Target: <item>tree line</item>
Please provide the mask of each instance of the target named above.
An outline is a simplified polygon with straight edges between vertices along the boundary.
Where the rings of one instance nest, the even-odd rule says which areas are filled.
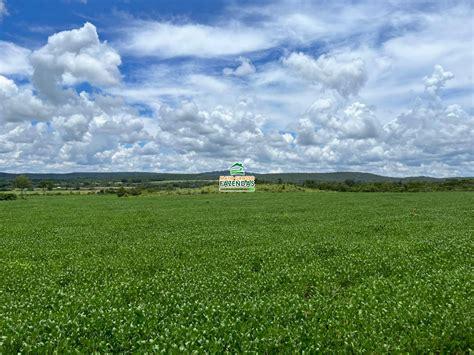
[[[308,180],[302,183],[287,183],[279,179],[276,182],[266,181],[256,178],[257,188],[259,184],[265,184],[279,186],[283,188],[287,185],[301,186],[305,188],[326,191],[349,192],[419,192],[442,191],[474,191],[474,179],[470,178],[452,179],[429,181],[422,180],[412,181],[393,181],[377,182],[357,181],[350,179],[340,182]],[[185,181],[162,183],[157,185],[147,182],[128,184],[122,181],[122,186],[117,189],[101,189],[96,193],[100,194],[113,193],[119,196],[136,196],[141,194],[143,189],[149,192],[167,190],[173,190],[183,188],[199,188],[213,184],[208,181]],[[7,187],[20,190],[20,197],[24,199],[24,191],[35,187],[42,189],[44,195],[46,190],[51,191],[56,185],[53,181],[45,180],[32,182],[27,176],[21,175],[16,177]],[[3,194],[0,199],[13,199],[13,197]],[[124,185],[129,185],[128,189],[124,189]]]
[[[343,182],[321,182],[310,180],[304,181],[303,186],[309,188],[327,191],[350,192],[419,192],[442,191],[474,191],[474,179],[448,179],[450,180],[432,181],[407,181],[385,182],[359,182],[352,180],[347,180]]]

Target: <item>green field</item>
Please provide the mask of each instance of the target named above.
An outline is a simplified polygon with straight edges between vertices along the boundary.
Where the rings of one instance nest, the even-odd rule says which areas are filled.
[[[145,351],[188,352],[192,351],[229,352],[255,351],[267,353],[295,351],[362,351],[463,352],[474,348],[472,297],[474,194],[458,192],[424,193],[276,193],[151,196],[120,198],[113,196],[35,196],[22,200],[0,202],[0,353],[69,351],[92,352]]]

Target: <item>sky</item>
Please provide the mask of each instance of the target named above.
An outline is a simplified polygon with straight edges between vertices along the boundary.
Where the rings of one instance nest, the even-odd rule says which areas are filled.
[[[392,176],[474,176],[474,19],[472,1],[383,1],[327,0],[299,1],[135,0],[0,0],[0,171],[13,173],[104,171],[200,172],[222,170],[239,160],[252,172],[313,172],[360,171]]]

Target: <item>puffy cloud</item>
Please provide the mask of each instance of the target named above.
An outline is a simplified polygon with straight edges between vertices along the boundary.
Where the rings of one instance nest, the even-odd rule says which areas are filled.
[[[157,138],[161,143],[170,147],[180,153],[189,152],[201,153],[207,155],[237,158],[239,154],[246,154],[250,152],[255,144],[263,140],[264,135],[261,129],[264,119],[246,108],[246,103],[241,103],[234,109],[218,107],[211,111],[199,110],[196,104],[191,102],[186,102],[177,108],[163,106],[160,110],[159,132]]]
[[[341,140],[347,139],[356,140],[362,140],[372,138],[376,138],[381,134],[382,128],[373,111],[363,103],[357,102],[344,106],[344,102],[339,102],[333,98],[323,98],[317,100],[310,108],[303,118],[299,120],[297,132],[298,134],[297,139],[298,143],[304,146],[311,145],[322,145],[327,144],[334,139]]]
[[[0,76],[0,94],[4,97],[13,95],[17,93],[18,89],[14,81],[7,78],[3,76]]]
[[[241,64],[236,68],[235,69],[229,68],[225,68],[223,71],[224,75],[230,76],[228,75],[241,76],[246,76],[255,73],[256,70],[250,59],[241,56],[238,60],[239,60]]]
[[[432,96],[438,96],[440,89],[445,86],[446,82],[454,77],[452,73],[448,71],[444,71],[443,67],[440,65],[436,65],[433,74],[429,77],[425,77],[424,80],[425,88],[425,92]]]
[[[303,118],[299,120],[299,124],[297,132],[297,143],[303,146],[315,145],[324,143],[323,141],[318,139],[318,136],[316,136],[315,127],[308,118]],[[322,135],[320,133],[319,138],[322,138]]]
[[[397,64],[393,44],[382,49],[322,48],[327,53],[316,58],[289,50],[282,60],[265,61],[263,53],[252,53],[251,58],[258,58],[259,72],[247,57],[239,57],[241,52],[265,49],[271,43],[285,43],[285,39],[269,36],[267,30],[252,40],[245,37],[253,28],[241,28],[234,24],[208,26],[180,25],[176,34],[186,39],[192,35],[186,31],[197,28],[199,36],[216,34],[216,38],[202,39],[202,54],[196,41],[170,43],[177,38],[156,38],[148,46],[138,42],[136,55],[147,54],[168,57],[176,55],[205,57],[237,54],[235,58],[203,59],[165,61],[153,67],[145,66],[141,69],[144,82],[120,82],[120,56],[109,44],[100,40],[94,25],[88,24],[76,30],[61,32],[50,37],[47,44],[31,54],[31,64],[16,66],[16,60],[0,59],[0,69],[6,72],[0,76],[0,170],[19,171],[124,170],[199,171],[224,169],[231,160],[243,160],[253,171],[312,171],[360,170],[389,174],[467,175],[472,173],[474,124],[471,112],[441,96],[448,80],[450,89],[457,79],[442,67],[455,71],[449,66],[436,66],[433,75],[424,78],[424,96],[420,72],[415,90],[421,97],[410,107],[399,105],[401,112],[389,124],[376,100],[367,100],[364,84],[375,85],[365,69],[378,78],[379,88]],[[306,32],[302,40],[323,29],[309,16],[291,14],[285,23],[294,24],[300,19]],[[3,43],[11,58],[28,58],[28,50]],[[83,81],[100,89],[77,94],[73,86]],[[222,63],[238,58],[239,63],[221,73]],[[241,35],[243,43],[220,43],[219,38],[234,39]],[[397,91],[390,91],[392,96],[411,90],[411,86],[397,86]],[[176,27],[168,22],[167,27],[156,27],[160,35]],[[128,40],[152,27],[131,31]],[[403,69],[408,83],[415,74]],[[24,83],[30,73],[34,73],[31,82]],[[386,79],[389,90],[392,82]]]
[[[113,163],[115,153],[130,145],[144,144],[152,139],[145,127],[144,119],[139,116],[134,108],[128,105],[120,98],[98,93],[90,94],[83,92],[79,94],[66,86],[85,81],[93,85],[110,85],[118,82],[120,78],[118,67],[121,59],[116,52],[104,42],[99,41],[95,27],[86,23],[81,29],[61,32],[50,37],[46,45],[31,55],[33,71],[32,84],[38,95],[32,90],[29,84],[19,86],[12,80],[0,75],[0,142],[6,142],[0,146],[0,165],[13,169],[31,166],[40,169],[53,169],[87,165],[105,166]]]
[[[85,165],[98,167],[102,169],[113,164],[112,158],[116,152],[123,150],[127,146],[150,142],[153,138],[146,130],[143,120],[137,116],[127,113],[126,107],[121,114],[109,114],[95,106],[94,113],[84,112],[72,114],[68,116],[55,116],[48,122],[23,122],[14,124],[8,123],[4,124],[0,132],[0,141],[10,143],[0,148],[6,152],[0,155],[0,162],[11,169],[20,166],[31,166],[37,169],[52,169],[59,166],[63,169]]]
[[[89,119],[81,114],[74,114],[68,117],[58,117],[54,119],[53,123],[53,127],[60,133],[62,138],[64,142],[73,141],[79,141],[83,139],[84,135],[88,132],[89,128]]]
[[[344,110],[344,119],[340,124],[341,130],[347,138],[359,139],[376,138],[379,134],[381,128],[379,122],[376,118],[374,113],[363,103],[355,102]]]
[[[474,172],[467,168],[474,159],[472,140],[474,133],[474,117],[470,115],[458,105],[445,105],[440,96],[440,90],[447,80],[452,79],[452,75],[439,66],[435,66],[433,75],[424,79],[427,95],[418,98],[413,107],[405,111],[394,120],[382,127],[374,112],[365,104],[358,102],[348,103],[333,97],[318,99],[298,122],[296,137],[300,156],[305,156],[310,162],[337,166],[341,169],[362,169],[370,167],[371,171],[387,174],[410,174],[434,172],[434,175],[452,176],[461,174],[468,175]]]
[[[28,57],[30,54],[30,50],[16,45],[10,42],[0,41],[0,74],[7,75],[15,75],[26,76],[31,74],[32,70]]]
[[[0,125],[1,122],[29,120],[43,120],[47,118],[51,110],[51,108],[46,105],[34,95],[31,90],[17,87],[14,81],[0,75]]]
[[[384,145],[390,160],[412,167],[424,166],[426,169],[430,166],[444,167],[445,175],[454,175],[459,168],[467,169],[474,159],[474,152],[472,140],[474,133],[474,117],[457,105],[446,105],[439,96],[439,90],[452,75],[444,71],[440,66],[436,66],[433,75],[425,80],[426,90],[428,94],[425,98],[419,98],[413,108],[406,111],[385,126],[386,134]],[[468,169],[463,173],[472,175],[473,171]]]
[[[474,161],[474,152],[472,138],[474,134],[474,117],[466,112],[458,105],[444,105],[438,96],[429,96],[424,99],[419,99],[413,107],[400,115],[384,127],[387,132],[385,146],[392,159],[410,165],[417,165],[435,162],[456,167]],[[439,73],[439,68],[435,68],[434,78]]]
[[[48,43],[43,47],[33,52],[31,56],[31,62],[34,70],[32,82],[37,90],[48,99],[54,101],[63,101],[72,95],[62,89],[63,84],[68,86],[83,82],[87,82],[92,85],[103,86],[118,84],[120,80],[120,75],[118,67],[121,63],[121,59],[117,52],[105,42],[100,42],[94,25],[87,23],[81,28],[57,33],[48,38]]]
[[[297,53],[293,52],[288,57],[283,59],[283,63],[301,77],[309,80],[321,83],[325,87],[336,90],[341,95],[345,97],[352,95],[356,95],[367,80],[367,75],[364,61],[360,58],[353,58],[350,56],[339,55],[335,56],[322,55],[317,59],[302,53]]]

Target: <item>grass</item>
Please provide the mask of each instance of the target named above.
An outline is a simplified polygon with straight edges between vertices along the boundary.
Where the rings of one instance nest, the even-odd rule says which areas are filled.
[[[472,295],[472,237],[474,194],[449,192],[407,194],[385,193],[294,193],[281,194],[218,194],[121,198],[114,196],[34,196],[24,200],[0,201],[0,353],[88,352],[198,351],[219,352],[255,351],[268,353],[293,351],[464,352],[473,348]]]
[[[74,188],[69,188],[55,189],[50,191],[37,188],[23,191],[23,196],[46,195],[76,195],[85,194],[89,195],[93,194],[97,194],[102,190],[107,190],[116,191],[120,188],[120,184],[113,186],[106,186],[90,188],[82,188],[78,190]],[[146,188],[142,189],[142,194],[151,195],[184,195],[197,194],[220,193],[218,185],[217,186],[218,180],[216,180],[214,184],[197,187],[178,187],[162,190],[149,191]],[[257,193],[276,192],[280,193],[285,192],[319,192],[319,190],[298,185],[292,184],[277,184],[259,183],[256,191]],[[162,185],[181,181],[175,180],[177,181],[163,181],[157,182],[153,185]],[[20,196],[21,192],[19,189],[14,189],[3,193],[13,193]],[[125,189],[128,190],[132,189],[133,187],[126,186]],[[197,180],[189,180],[192,181],[199,181]]]

